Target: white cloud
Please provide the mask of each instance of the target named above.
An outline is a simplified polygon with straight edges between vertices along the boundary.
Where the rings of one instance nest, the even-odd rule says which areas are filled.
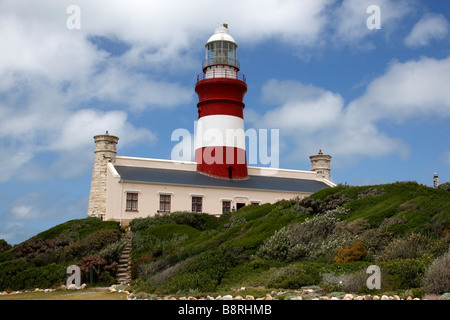
[[[386,36],[390,34],[398,25],[411,11],[412,7],[411,3],[403,0],[398,1],[386,0],[343,0],[336,8],[333,14],[332,24],[334,30],[332,39],[338,45],[344,43],[370,48],[374,47],[370,42],[360,42],[375,32],[381,33]],[[380,8],[381,24],[381,30],[370,30],[367,26],[367,19],[372,15],[367,13],[367,8],[372,5],[376,5]]]
[[[413,28],[408,36],[404,40],[405,45],[412,48],[416,48],[426,46],[433,40],[442,40],[447,36],[449,28],[449,24],[447,20],[444,15],[440,14],[425,14],[421,19]]]
[[[364,95],[349,104],[349,113],[360,114],[374,121],[379,119],[392,120],[399,122],[416,117],[427,118],[431,116],[442,116],[446,117],[450,116],[450,92],[447,84],[450,83],[450,56],[441,60],[425,57],[416,60],[412,60],[402,63],[392,63],[383,76],[376,79],[369,84]]]
[[[424,57],[418,60],[413,60],[403,63],[392,63],[383,75],[371,82],[362,96],[345,105],[343,98],[337,93],[295,81],[281,81],[272,79],[263,86],[262,100],[275,104],[275,108],[261,115],[253,110],[247,119],[257,127],[268,128],[279,128],[281,138],[286,140],[284,144],[288,146],[289,158],[301,160],[321,148],[326,152],[342,158],[353,159],[360,156],[379,157],[395,153],[405,159],[409,154],[409,146],[402,140],[396,137],[392,137],[386,132],[380,131],[379,124],[389,122],[401,122],[411,119],[427,121],[433,117],[450,117],[450,93],[447,89],[447,85],[450,81],[450,57],[440,60]],[[447,156],[442,157],[447,162]]]

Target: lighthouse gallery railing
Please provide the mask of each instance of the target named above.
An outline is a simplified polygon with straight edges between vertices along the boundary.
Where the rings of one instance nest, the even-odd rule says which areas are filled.
[[[230,79],[234,79],[246,82],[246,78],[245,74],[238,72],[230,70],[209,70],[208,72],[204,73],[200,73],[197,77],[197,82],[200,81],[207,79],[223,78]]]

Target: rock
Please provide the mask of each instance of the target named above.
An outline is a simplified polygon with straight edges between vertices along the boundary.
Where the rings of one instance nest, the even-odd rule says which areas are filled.
[[[303,300],[302,296],[296,296],[290,299],[291,300]]]
[[[344,300],[353,300],[354,296],[351,294],[346,294],[343,299]]]
[[[233,300],[243,300],[242,296],[239,295],[235,297],[234,296]]]
[[[68,290],[73,290],[78,289],[76,285],[74,284],[70,284],[68,288]]]
[[[320,299],[318,300],[329,300],[331,299],[327,296],[322,296],[318,298]]]
[[[246,288],[247,287],[242,287],[241,286],[240,291],[244,291]]]
[[[370,295],[365,295],[364,298],[364,300],[372,300],[372,296]]]
[[[385,295],[382,295],[381,300],[389,300],[389,297]]]
[[[189,295],[188,300],[193,300],[191,301],[197,300],[197,298],[190,296]]]
[[[219,296],[216,297],[215,300],[223,300],[223,297],[219,295]]]
[[[400,297],[398,295],[394,295],[392,299],[393,300],[400,300]]]
[[[410,296],[408,296],[406,300],[412,300],[414,299]]]
[[[331,297],[331,300],[341,300],[339,298],[335,297]]]
[[[372,297],[372,300],[380,300],[380,297],[376,295]]]
[[[223,295],[223,300],[231,300],[234,298],[230,295],[225,295],[224,297]]]
[[[208,295],[206,298],[206,300],[215,300],[215,298]]]
[[[364,296],[358,296],[354,297],[353,301],[354,300],[364,300]]]
[[[246,300],[255,300],[254,296],[248,295],[246,295]]]
[[[422,300],[419,298],[415,298],[412,300]]]
[[[439,297],[438,300],[450,300],[450,293],[445,293]]]
[[[87,287],[86,283],[83,283],[80,288],[83,289],[85,289]]]
[[[179,300],[189,300],[185,297],[180,297]]]
[[[39,292],[41,290],[39,288],[35,288],[34,292]]]
[[[270,294],[266,294],[265,298],[263,299],[266,300],[273,300],[273,298]]]

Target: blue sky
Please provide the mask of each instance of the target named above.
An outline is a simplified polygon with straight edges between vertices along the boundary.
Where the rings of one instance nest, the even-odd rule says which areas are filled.
[[[246,0],[214,1],[208,0],[122,1],[2,0],[0,8],[0,237],[12,244],[17,244],[40,232],[64,221],[86,217],[92,169],[94,145],[93,136],[107,131],[119,137],[118,155],[168,159],[177,142],[171,140],[172,131],[181,128],[193,133],[197,114],[194,87],[204,56],[204,43],[221,23],[228,23],[230,32],[238,44],[238,59],[248,84],[244,113],[246,129],[278,129],[280,134],[280,168],[310,170],[309,156],[321,149],[332,156],[332,177],[334,182],[363,185],[411,180],[431,186],[434,171],[438,173],[442,183],[450,180],[450,2],[443,0],[417,1],[379,0]],[[370,30],[366,22],[373,15],[366,10],[371,4],[380,7],[381,28]],[[67,10],[74,4],[80,11]]]

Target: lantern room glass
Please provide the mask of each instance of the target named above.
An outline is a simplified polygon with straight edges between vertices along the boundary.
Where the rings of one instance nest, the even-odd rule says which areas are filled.
[[[206,61],[205,66],[216,65],[229,65],[238,67],[237,56],[237,45],[231,42],[227,41],[216,41],[206,44]]]

